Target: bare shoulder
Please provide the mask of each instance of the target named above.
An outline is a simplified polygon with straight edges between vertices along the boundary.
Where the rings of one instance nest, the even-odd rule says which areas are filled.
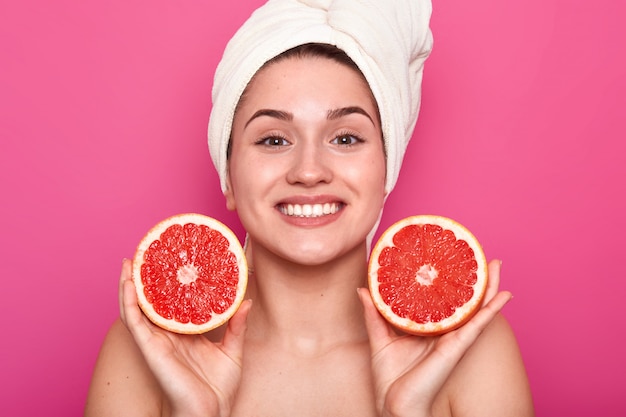
[[[110,328],[101,348],[91,381],[85,409],[85,416],[89,417],[98,416],[123,415],[127,416],[140,415],[155,415],[160,414],[161,395],[160,389],[132,337],[122,322],[118,319]]]
[[[525,368],[515,336],[508,322],[502,315],[498,315],[461,360],[447,384],[446,391],[453,416],[493,416],[504,417],[508,416],[523,417],[535,416],[531,393]]]

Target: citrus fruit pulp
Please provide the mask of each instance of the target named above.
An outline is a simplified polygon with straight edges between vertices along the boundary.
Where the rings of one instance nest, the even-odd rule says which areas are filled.
[[[243,249],[234,233],[219,221],[204,215],[191,213],[172,216],[158,223],[144,237],[138,245],[133,261],[132,276],[136,288],[139,306],[147,317],[158,326],[174,332],[186,334],[201,334],[222,325],[234,314],[243,300],[247,283],[247,265]]]
[[[456,329],[472,317],[480,307],[485,294],[488,277],[487,262],[481,246],[473,234],[462,225],[446,217],[431,215],[417,215],[400,220],[384,231],[371,252],[368,268],[368,282],[373,301],[379,311],[391,324],[405,332],[416,335],[437,335]]]

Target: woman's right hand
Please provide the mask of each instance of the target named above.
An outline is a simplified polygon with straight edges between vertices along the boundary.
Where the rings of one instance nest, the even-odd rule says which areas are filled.
[[[245,300],[229,322],[221,343],[214,343],[202,335],[185,335],[173,333],[160,328],[152,323],[143,313],[137,303],[136,291],[131,278],[131,260],[125,260],[122,269],[119,294],[121,319],[130,332],[164,393],[171,416],[229,416],[241,377],[243,348],[247,316],[251,306],[251,300]]]

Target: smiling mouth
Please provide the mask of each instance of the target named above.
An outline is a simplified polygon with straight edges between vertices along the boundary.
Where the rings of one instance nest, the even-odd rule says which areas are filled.
[[[295,217],[310,217],[308,218],[319,217],[335,214],[342,209],[343,205],[342,203],[327,203],[323,204],[280,204],[277,209],[284,215]]]

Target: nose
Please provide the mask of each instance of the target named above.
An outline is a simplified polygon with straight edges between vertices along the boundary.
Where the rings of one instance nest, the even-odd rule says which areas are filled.
[[[314,186],[320,183],[329,183],[332,179],[332,173],[330,156],[324,150],[323,144],[307,142],[300,142],[293,151],[293,159],[287,177],[287,181],[291,184],[300,184],[309,187]]]

